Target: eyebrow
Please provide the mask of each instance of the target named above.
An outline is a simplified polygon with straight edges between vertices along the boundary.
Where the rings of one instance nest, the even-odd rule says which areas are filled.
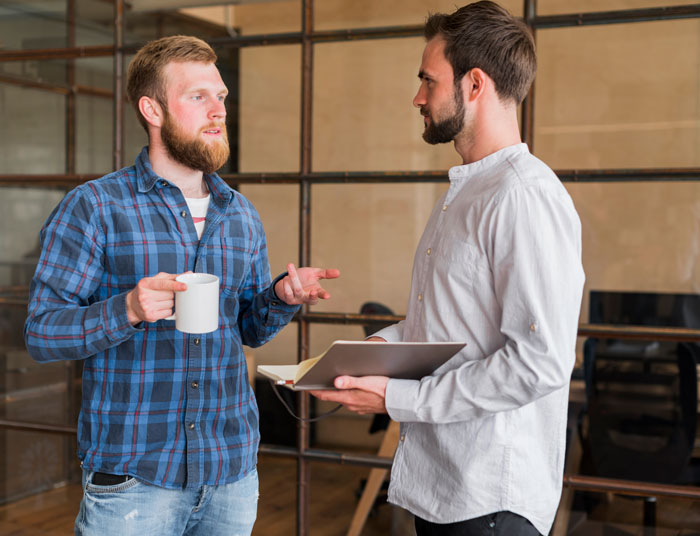
[[[197,93],[206,92],[210,91],[206,88],[202,87],[197,87],[187,90],[187,93]],[[216,95],[222,95],[220,94],[228,95],[229,91],[227,88],[223,88],[220,90],[215,92]]]
[[[426,78],[433,79],[433,77],[431,76],[423,70],[421,69],[418,74],[418,78],[422,80],[422,79]]]

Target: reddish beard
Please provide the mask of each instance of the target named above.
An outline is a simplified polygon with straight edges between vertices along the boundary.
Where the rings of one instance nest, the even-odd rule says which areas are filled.
[[[166,149],[172,158],[179,163],[191,169],[197,170],[207,174],[212,173],[221,168],[227,160],[230,154],[227,133],[225,124],[214,122],[206,126],[194,136],[188,137],[172,119],[170,114],[166,111],[164,120],[161,130],[161,138]],[[199,134],[205,130],[216,128],[221,129],[221,138],[207,142],[199,138]]]

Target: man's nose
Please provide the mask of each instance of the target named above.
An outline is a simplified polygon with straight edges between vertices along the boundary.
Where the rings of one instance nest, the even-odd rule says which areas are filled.
[[[424,105],[426,104],[425,93],[422,86],[418,89],[418,90],[412,101],[414,106],[415,107],[419,108]]]
[[[226,115],[226,110],[224,102],[219,100],[215,100],[210,110],[210,117],[217,119],[223,119]]]

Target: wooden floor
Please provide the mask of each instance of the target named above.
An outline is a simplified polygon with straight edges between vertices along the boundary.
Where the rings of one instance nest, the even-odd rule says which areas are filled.
[[[343,536],[350,522],[357,500],[356,492],[360,485],[361,479],[366,478],[369,469],[365,468],[332,464],[312,463],[311,468],[310,509],[311,525],[310,536]],[[79,507],[82,491],[80,485],[68,485],[24,499],[0,507],[0,536],[65,536],[73,534],[73,523]],[[292,535],[296,533],[296,460],[261,456],[258,469],[260,480],[260,498],[257,521],[253,532],[254,536]],[[363,536],[386,536],[391,535],[392,507],[384,503],[367,522]]]
[[[331,464],[313,463],[311,467],[310,536],[340,536],[345,534],[357,501],[357,492],[361,480],[367,476],[367,468]],[[82,493],[79,485],[71,485],[46,492],[0,507],[0,536],[65,536],[73,534],[73,524]],[[296,464],[295,460],[261,456],[259,467],[261,496],[254,536],[295,535],[296,489]],[[599,534],[612,534],[609,527],[605,529],[603,521],[616,520],[627,534],[641,534],[641,501],[610,496],[599,505],[585,521],[573,514],[569,534],[577,536],[591,536]],[[700,501],[669,501],[659,500],[657,514],[658,527],[657,536],[700,535]],[[363,536],[390,536],[394,522],[394,534],[410,536],[410,517],[387,504],[376,507],[376,513],[367,521]]]

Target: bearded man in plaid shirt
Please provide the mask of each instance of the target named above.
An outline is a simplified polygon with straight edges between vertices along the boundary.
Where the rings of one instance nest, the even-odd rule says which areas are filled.
[[[330,297],[318,281],[339,276],[338,270],[288,267],[288,272],[271,281],[265,234],[259,217],[252,204],[215,174],[229,156],[224,104],[227,90],[215,65],[217,57],[209,45],[194,37],[174,36],[150,42],[135,55],[128,70],[128,95],[150,140],[133,165],[77,187],[56,207],[41,231],[42,252],[31,287],[25,338],[28,351],[37,361],[84,360],[83,392],[78,431],[78,453],[83,471],[84,494],[75,526],[75,534],[109,536],[157,534],[217,535],[250,534],[256,516],[258,488],[256,465],[259,439],[257,406],[250,386],[242,346],[256,347],[268,341],[289,322],[299,305]],[[214,274],[220,278],[219,329],[206,335],[176,332],[172,316],[175,293],[186,288],[175,276],[188,271]]]

